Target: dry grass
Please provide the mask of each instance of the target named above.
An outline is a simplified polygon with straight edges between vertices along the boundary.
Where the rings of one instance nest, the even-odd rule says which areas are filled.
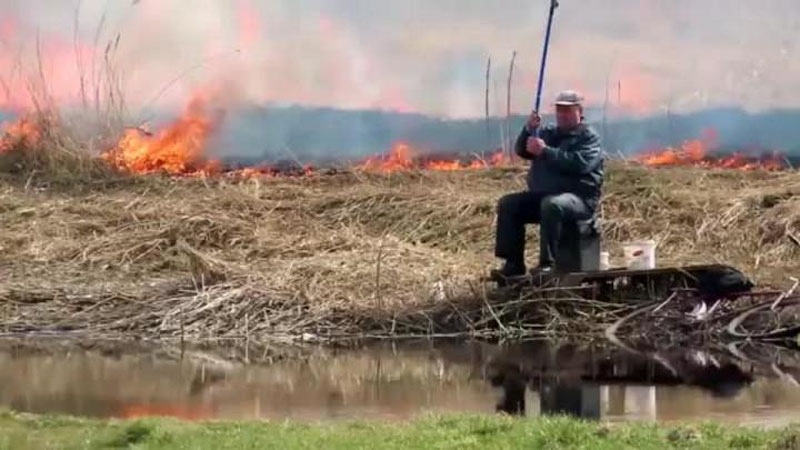
[[[171,179],[160,177],[100,177],[88,182],[52,185],[44,178],[5,174],[0,190],[0,247],[0,331],[82,330],[108,334],[136,334],[146,336],[183,336],[193,339],[240,336],[265,337],[330,336],[380,330],[420,334],[462,330],[442,328],[431,315],[445,305],[481,305],[485,292],[479,278],[496,263],[492,255],[494,208],[500,195],[523,188],[523,171],[515,169],[453,173],[419,172],[378,175],[347,173],[294,179],[282,178],[240,181],[225,179]],[[786,286],[789,276],[800,275],[800,248],[788,236],[800,236],[800,176],[796,173],[749,173],[685,169],[651,170],[616,163],[610,170],[604,207],[605,247],[618,257],[622,240],[655,237],[661,264],[721,262],[740,267],[762,285]]]

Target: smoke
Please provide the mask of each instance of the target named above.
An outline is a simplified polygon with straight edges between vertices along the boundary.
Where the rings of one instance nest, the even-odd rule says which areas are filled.
[[[225,161],[246,165],[265,161],[296,160],[305,163],[352,160],[387,152],[395,142],[403,141],[426,153],[469,153],[478,154],[502,147],[501,130],[504,118],[490,118],[488,137],[486,123],[483,119],[444,119],[430,116],[371,110],[352,111],[327,108],[281,107],[263,107],[255,105],[230,113],[212,146],[215,156]],[[716,135],[715,142],[721,152],[759,153],[776,151],[800,157],[800,129],[792,125],[800,122],[800,110],[778,110],[760,113],[749,113],[740,109],[712,109],[686,114],[657,115],[608,121],[604,128],[601,109],[587,110],[588,121],[602,135],[605,149],[610,155],[630,155],[671,146],[680,146],[681,142],[700,138],[711,129]],[[525,123],[526,116],[516,115],[510,118],[513,139]],[[545,116],[545,122],[553,122],[552,116]]]
[[[457,1],[321,0],[249,0],[186,2],[178,0],[104,1],[9,0],[0,5],[0,38],[4,45],[0,74],[12,70],[19,53],[30,63],[37,35],[47,44],[53,87],[61,101],[77,96],[76,75],[64,71],[74,60],[76,11],[78,44],[83,61],[102,60],[105,43],[120,34],[119,64],[125,74],[125,90],[133,108],[176,107],[190,97],[196,84],[224,78],[236,80],[252,103],[296,104],[357,109],[379,108],[449,117],[478,117],[482,114],[484,61],[490,54],[497,63],[493,78],[503,80],[512,49],[520,52],[513,102],[518,113],[528,108],[534,87],[547,2],[462,0]],[[797,106],[800,94],[792,85],[800,68],[796,36],[800,28],[800,11],[793,0],[750,1],[746,0],[615,0],[562,1],[557,16],[547,87],[548,98],[564,87],[580,87],[597,106],[605,101],[606,91],[622,86],[620,113],[633,114],[655,113],[665,106],[682,113],[710,107],[737,106],[753,111]],[[151,105],[147,103],[174,78],[180,78]],[[3,107],[15,104],[6,98]]]
[[[236,158],[324,158],[332,155],[359,156],[385,151],[396,140],[408,140],[432,151],[483,151],[500,145],[500,120],[493,118],[487,138],[483,114],[486,57],[493,57],[490,104],[493,116],[505,115],[505,79],[512,50],[519,52],[512,91],[512,111],[521,115],[529,110],[535,87],[548,1],[422,0],[209,0],[191,3],[180,0],[107,1],[103,0],[7,0],[0,4],[0,110],[18,112],[34,107],[28,93],[32,80],[43,79],[52,100],[66,109],[94,108],[94,96],[118,81],[126,102],[126,122],[135,126],[147,121],[154,128],[174,117],[198,91],[222,92],[217,97],[226,117],[211,146],[218,156]],[[723,146],[764,147],[791,150],[797,141],[792,111],[779,111],[800,105],[800,90],[794,89],[800,68],[797,36],[800,31],[800,11],[795,0],[752,1],[748,0],[562,0],[557,14],[546,84],[546,103],[561,89],[577,88],[585,92],[591,107],[590,119],[605,132],[607,147],[628,153],[696,137],[706,126],[717,129]],[[108,67],[120,74],[119,80],[108,80]],[[512,131],[525,119],[514,116]]]

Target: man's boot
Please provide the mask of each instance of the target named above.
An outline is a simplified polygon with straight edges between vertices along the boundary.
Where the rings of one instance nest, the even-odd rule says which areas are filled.
[[[502,267],[491,271],[490,278],[502,284],[506,282],[521,278],[526,276],[526,267],[523,261],[506,260]]]

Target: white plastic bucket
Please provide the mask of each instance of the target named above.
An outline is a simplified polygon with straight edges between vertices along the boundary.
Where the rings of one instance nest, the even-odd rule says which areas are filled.
[[[623,249],[625,265],[629,270],[644,270],[655,269],[656,265],[656,243],[652,240],[642,240],[623,244]]]
[[[601,252],[600,257],[600,269],[601,271],[605,271],[610,269],[610,253],[608,252]]]

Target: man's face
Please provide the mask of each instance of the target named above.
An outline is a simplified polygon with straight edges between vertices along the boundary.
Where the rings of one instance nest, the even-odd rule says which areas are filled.
[[[558,128],[570,130],[580,124],[582,112],[580,105],[573,105],[569,106],[561,105],[556,105],[556,119]]]

